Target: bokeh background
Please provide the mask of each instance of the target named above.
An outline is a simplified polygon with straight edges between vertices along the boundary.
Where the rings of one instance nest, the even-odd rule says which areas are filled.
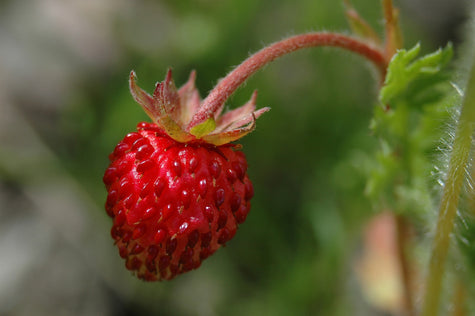
[[[111,222],[103,209],[106,193],[102,183],[102,175],[108,163],[107,157],[119,140],[147,117],[129,95],[127,82],[129,71],[134,69],[143,88],[151,92],[155,82],[163,79],[168,68],[172,67],[177,85],[183,84],[193,68],[198,72],[197,85],[203,98],[219,79],[251,53],[270,43],[289,35],[318,30],[348,30],[341,1],[319,0],[201,0],[197,1],[105,0],[2,0],[0,9],[0,315],[392,315],[388,311],[370,304],[356,269],[361,248],[362,228],[375,212],[363,194],[365,161],[376,145],[368,127],[377,95],[378,73],[359,57],[334,49],[312,49],[295,53],[278,60],[250,79],[228,102],[230,108],[245,103],[255,88],[259,90],[258,105],[273,108],[259,120],[256,132],[242,140],[255,190],[252,211],[234,239],[205,262],[200,269],[163,283],[147,283],[137,280],[126,270],[109,234]],[[462,41],[460,28],[468,16],[464,1],[401,0],[394,3],[400,8],[406,48],[420,41],[426,53],[451,40],[457,48]],[[379,32],[382,28],[381,3],[377,0],[354,0],[353,5]]]

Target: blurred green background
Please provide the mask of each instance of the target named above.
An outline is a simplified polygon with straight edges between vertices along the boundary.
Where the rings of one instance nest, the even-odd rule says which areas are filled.
[[[355,274],[355,258],[360,248],[362,225],[375,213],[363,194],[365,162],[376,144],[368,128],[380,78],[371,66],[359,57],[336,49],[312,49],[295,53],[278,60],[251,78],[228,102],[230,108],[245,103],[254,89],[259,89],[258,106],[269,106],[273,109],[258,120],[256,132],[242,140],[255,190],[251,213],[233,240],[211,257],[197,270],[169,282],[147,283],[137,280],[127,271],[109,235],[111,222],[103,209],[106,193],[102,183],[102,175],[108,163],[107,157],[118,141],[140,121],[148,119],[129,94],[127,81],[130,70],[135,69],[141,87],[150,92],[171,66],[178,87],[186,81],[191,70],[197,70],[197,86],[203,98],[217,81],[252,52],[289,35],[318,30],[348,30],[342,2],[326,0],[221,0],[178,1],[120,0],[3,0],[0,6],[0,315],[388,315],[367,303]],[[395,1],[400,10],[407,48],[420,41],[426,53],[452,40],[457,48],[460,27],[467,16],[463,1],[406,1]],[[381,4],[379,0],[353,0],[354,7],[380,32],[382,27]]]

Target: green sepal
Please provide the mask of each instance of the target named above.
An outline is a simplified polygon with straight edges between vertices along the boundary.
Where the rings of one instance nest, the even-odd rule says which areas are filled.
[[[185,143],[194,139],[194,137],[182,129],[172,118],[168,116],[158,118],[155,122],[156,122],[158,126],[162,127],[170,137],[179,142]]]
[[[199,139],[206,135],[207,135],[216,129],[216,124],[215,119],[211,117],[202,123],[197,125],[192,128],[191,127],[190,133],[194,136]]]

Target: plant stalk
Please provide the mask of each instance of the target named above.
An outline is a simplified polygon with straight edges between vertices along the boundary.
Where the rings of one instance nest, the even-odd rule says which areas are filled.
[[[459,122],[457,127],[448,169],[447,176],[443,190],[431,255],[429,263],[429,268],[425,286],[426,290],[423,302],[421,316],[436,316],[438,313],[442,287],[442,282],[445,270],[445,266],[450,244],[451,236],[453,230],[461,189],[464,182],[467,163],[468,163],[475,123],[475,63],[473,63],[471,68],[460,115]]]
[[[403,39],[402,38],[401,30],[399,26],[399,11],[395,8],[393,6],[392,0],[383,0],[383,11],[385,19],[385,36],[386,40],[385,47],[385,54],[389,60],[402,46]]]
[[[401,215],[395,215],[396,227],[397,249],[402,279],[404,294],[403,298],[404,302],[404,308],[406,316],[415,316],[414,304],[413,299],[413,282],[412,273],[409,260],[407,253],[408,249],[407,248],[411,239],[409,223],[405,217]]]
[[[322,46],[339,47],[358,54],[364,57],[375,64],[384,78],[389,60],[386,57],[382,49],[374,47],[369,43],[362,40],[345,35],[331,32],[317,32],[293,36],[273,44],[262,49],[248,58],[238,66],[219,82],[204,100],[200,109],[193,117],[189,125],[190,129],[212,117],[214,113],[219,113],[218,109],[223,106],[225,101],[233,94],[235,90],[249,78],[253,74],[270,62],[289,53],[305,48]]]
[[[464,281],[459,277],[461,276],[457,276],[457,281],[456,279],[455,284],[454,289],[455,287],[454,296],[452,302],[453,309],[451,315],[454,316],[466,316],[468,315],[466,307],[466,304],[468,297],[467,289],[466,289]]]

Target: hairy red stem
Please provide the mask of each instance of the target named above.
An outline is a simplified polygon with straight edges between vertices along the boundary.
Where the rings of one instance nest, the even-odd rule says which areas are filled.
[[[339,47],[356,53],[366,58],[375,64],[383,76],[385,75],[388,62],[383,51],[370,45],[362,40],[338,33],[326,32],[318,32],[299,35],[294,36],[275,43],[262,49],[247,59],[221,80],[203,101],[201,109],[194,115],[189,125],[189,129],[203,122],[212,117],[237,88],[249,78],[253,74],[268,63],[286,54],[305,48],[322,46]]]

